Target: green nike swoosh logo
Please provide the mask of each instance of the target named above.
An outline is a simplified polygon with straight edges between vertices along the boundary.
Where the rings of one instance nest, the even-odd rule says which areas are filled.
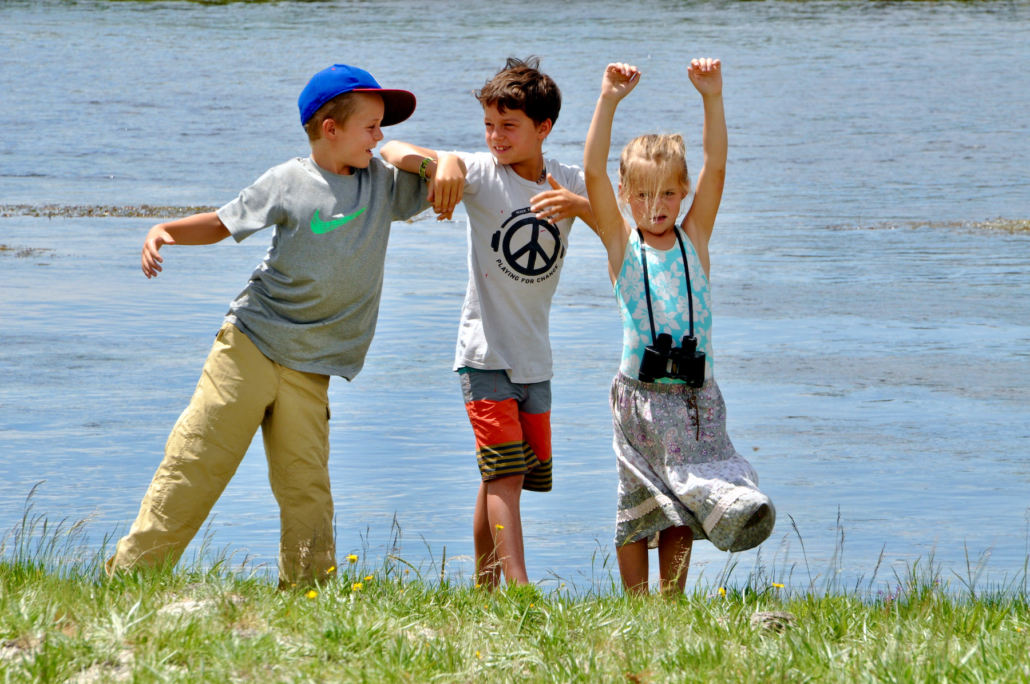
[[[325,221],[321,220],[317,209],[311,219],[310,228],[314,234],[324,234],[332,231],[359,216],[365,211],[365,207],[358,210],[358,211],[335,220]]]

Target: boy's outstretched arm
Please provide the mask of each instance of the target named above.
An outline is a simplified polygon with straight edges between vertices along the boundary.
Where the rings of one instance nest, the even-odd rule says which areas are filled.
[[[141,261],[142,270],[148,279],[156,276],[163,269],[158,265],[164,261],[158,252],[163,245],[204,245],[217,243],[230,236],[230,232],[219,218],[216,212],[210,212],[195,215],[169,222],[155,225],[148,233],[143,247]]]
[[[427,198],[432,204],[438,220],[450,219],[456,206],[462,199],[467,170],[463,160],[456,155],[441,152],[398,141],[390,141],[379,151],[383,159],[399,169],[413,173],[418,173],[425,159],[433,160],[426,165],[425,174],[430,183]]]
[[[551,174],[547,174],[546,179],[552,189],[539,193],[531,198],[531,210],[536,213],[537,218],[543,219],[553,224],[564,219],[575,217],[580,219],[596,232],[597,228],[588,198],[578,195],[558,183]]]
[[[712,234],[724,187],[728,142],[722,94],[721,62],[717,59],[704,58],[692,60],[687,72],[691,82],[702,96],[704,108],[703,150],[704,154],[704,165],[698,176],[695,196],[684,222],[686,228],[699,250],[706,272],[708,268],[708,242]]]
[[[629,228],[620,210],[616,196],[607,172],[607,166],[611,140],[611,131],[615,112],[619,101],[629,94],[639,81],[640,73],[635,67],[621,63],[609,64],[604,73],[601,90],[587,137],[584,154],[584,172],[587,191],[596,226],[595,230],[606,248],[608,255],[609,273],[613,282],[621,269],[629,234]]]

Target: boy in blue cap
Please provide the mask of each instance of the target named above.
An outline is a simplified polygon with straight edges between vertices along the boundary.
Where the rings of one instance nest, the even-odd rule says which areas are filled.
[[[372,150],[383,137],[380,127],[401,123],[413,113],[417,101],[410,92],[382,89],[367,71],[344,65],[335,65],[316,74],[302,91],[297,105],[313,152],[270,169],[235,199],[216,211],[153,226],[142,250],[142,270],[149,279],[162,271],[161,246],[212,244],[231,236],[238,242],[267,227],[274,227],[271,248],[227,313],[190,404],[173,427],[162,462],[142,502],[139,515],[107,564],[108,571],[176,563],[236,470],[259,426],[262,430],[271,486],[281,511],[280,586],[324,580],[335,566],[334,515],[328,471],[329,375],[353,379],[360,370],[375,330],[391,221],[407,219],[427,208],[426,189],[418,175],[401,171],[373,157]]]

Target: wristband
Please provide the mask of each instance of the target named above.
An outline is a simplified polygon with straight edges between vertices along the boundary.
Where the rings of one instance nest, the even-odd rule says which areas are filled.
[[[424,158],[420,165],[418,173],[420,178],[424,181],[427,181],[426,170],[430,162],[435,162],[436,160],[426,157],[428,158]]]

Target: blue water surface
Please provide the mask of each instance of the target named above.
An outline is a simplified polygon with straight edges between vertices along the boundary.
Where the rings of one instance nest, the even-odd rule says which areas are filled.
[[[222,205],[270,166],[308,152],[295,101],[309,75],[335,61],[363,65],[385,86],[411,89],[420,100],[414,118],[386,133],[437,149],[483,150],[481,110],[471,95],[512,54],[538,54],[563,91],[563,110],[545,151],[562,162],[578,164],[604,64],[630,60],[644,71],[642,83],[618,111],[612,149],[645,131],[682,131],[694,175],[699,168],[702,110],[684,71],[689,57],[711,55],[723,59],[730,148],[726,191],[711,248],[716,374],[728,403],[730,435],[778,507],[777,530],[761,551],[764,562],[802,559],[788,515],[802,532],[812,575],[827,572],[844,528],[843,577],[870,575],[881,551],[896,568],[932,553],[948,568],[964,572],[966,554],[990,549],[993,578],[1011,577],[1024,567],[1030,484],[1030,235],[964,226],[963,222],[1030,216],[1030,42],[1030,6],[1025,3],[703,2],[433,3],[368,3],[5,2],[0,9],[0,204]],[[139,249],[153,219],[0,217],[0,306],[0,529],[17,524],[29,488],[43,479],[34,504],[52,517],[96,515],[89,527],[93,543],[134,518],[173,423],[188,401],[222,316],[269,244],[269,233],[209,247],[166,249],[166,271],[154,282],[139,271]],[[363,371],[354,382],[332,380],[331,472],[338,513],[339,550],[383,556],[394,515],[403,530],[401,556],[426,566],[446,548],[451,570],[470,576],[472,509],[478,482],[473,440],[451,363],[467,273],[463,213],[452,223],[423,219],[393,227],[378,331]],[[607,395],[620,358],[621,331],[600,242],[581,223],[575,227],[552,313],[555,491],[523,497],[528,564],[534,581],[589,577],[612,549],[616,479]],[[274,560],[278,538],[278,516],[259,439],[214,509],[215,542]],[[695,545],[693,578],[715,575],[728,559],[706,542]],[[751,551],[738,558],[745,573],[757,559]]]

